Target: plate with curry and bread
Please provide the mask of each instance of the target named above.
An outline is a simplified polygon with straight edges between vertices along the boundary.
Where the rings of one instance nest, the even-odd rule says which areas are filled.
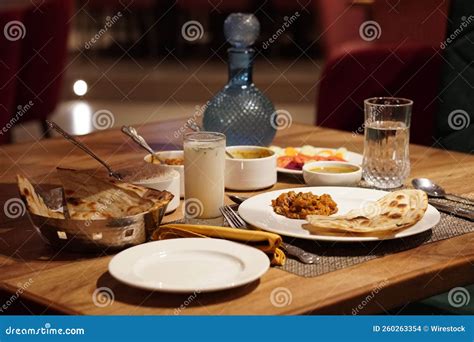
[[[304,187],[298,188],[278,190],[261,194],[250,198],[242,203],[239,208],[239,214],[247,223],[257,228],[286,236],[311,240],[320,240],[344,242],[373,241],[385,239],[395,239],[415,235],[430,230],[440,221],[440,214],[433,206],[429,205],[426,193],[420,190],[406,189],[389,192],[365,188],[349,187]]]

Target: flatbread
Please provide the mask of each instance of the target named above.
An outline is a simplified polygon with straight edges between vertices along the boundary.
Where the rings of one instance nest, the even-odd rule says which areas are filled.
[[[33,186],[28,179],[20,175],[17,175],[17,181],[20,194],[24,201],[26,201],[28,210],[33,214],[46,217],[64,219],[64,214],[60,212],[53,211],[46,205],[42,197],[38,194]]]
[[[125,183],[110,179],[100,178],[88,172],[69,169],[57,168],[58,174],[63,186],[68,210],[71,218],[76,219],[88,220],[114,218],[124,217],[134,215],[148,211],[170,200],[173,196],[166,192],[161,192],[135,185]]]
[[[145,200],[149,200],[153,202],[153,208],[164,206],[166,204],[167,204],[173,199],[174,195],[167,191],[160,191],[142,186],[125,182],[123,182],[113,179],[107,179],[108,182],[119,188],[128,192],[132,192],[140,197]]]
[[[313,234],[324,234],[345,233],[371,235],[387,234],[391,234],[410,227],[417,223],[423,217],[428,205],[428,199],[426,193],[420,190],[409,189],[405,190],[401,190],[390,193],[378,200],[340,216],[331,216],[309,215],[307,218],[309,224],[303,226]]]

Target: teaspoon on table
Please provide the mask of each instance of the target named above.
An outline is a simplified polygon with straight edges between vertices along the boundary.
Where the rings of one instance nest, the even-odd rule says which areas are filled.
[[[474,205],[474,201],[468,198],[452,194],[446,193],[444,189],[440,186],[435,183],[431,180],[427,178],[416,178],[412,180],[412,185],[417,189],[425,191],[430,197],[438,198],[442,198],[453,201],[458,202],[467,202],[471,205]]]
[[[46,120],[47,125],[51,128],[55,130],[60,134],[66,139],[81,149],[92,157],[104,166],[108,170],[109,176],[113,177],[121,181],[123,178],[121,174],[115,171],[104,161],[100,158],[91,150],[84,144],[75,139],[75,138],[65,131],[58,125],[54,122]]]

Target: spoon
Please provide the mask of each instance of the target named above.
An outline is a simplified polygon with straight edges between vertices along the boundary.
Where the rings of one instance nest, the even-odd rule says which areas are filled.
[[[121,131],[131,138],[135,142],[141,147],[147,151],[152,157],[152,161],[153,163],[153,159],[157,159],[160,163],[161,164],[166,164],[164,160],[161,159],[149,145],[141,135],[139,135],[135,128],[131,126],[121,126]]]
[[[444,189],[440,186],[435,183],[431,180],[426,178],[416,178],[412,180],[412,185],[417,189],[425,191],[430,197],[438,198],[442,198],[457,202],[468,202],[472,205],[474,205],[474,201],[468,198],[452,194],[446,193]]]
[[[195,132],[199,132],[201,131],[201,127],[194,122],[193,121],[189,121],[184,125]],[[233,159],[235,158],[231,153],[226,150],[225,152],[227,156],[231,159]]]
[[[190,120],[188,120],[185,125],[187,127],[195,132],[197,132],[201,131],[201,127],[197,124],[194,122]]]
[[[230,199],[235,203],[240,205],[242,203],[246,200],[248,199],[248,197],[244,197],[235,195],[228,195],[229,199]]]
[[[58,125],[54,122],[46,120],[47,125],[51,128],[55,130],[62,135],[65,139],[69,141],[81,149],[95,159],[105,167],[109,171],[109,175],[119,180],[123,179],[122,175],[114,170],[104,161],[100,158],[85,145],[77,140],[72,136],[65,131]]]

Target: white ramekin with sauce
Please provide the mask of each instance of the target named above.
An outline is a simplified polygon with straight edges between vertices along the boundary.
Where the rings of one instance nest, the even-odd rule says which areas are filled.
[[[268,148],[257,146],[233,146],[225,148],[234,158],[226,156],[225,175],[225,187],[230,190],[250,191],[267,188],[273,186],[277,180],[277,165],[276,154]]]
[[[156,152],[160,159],[169,162],[169,165],[168,163],[163,166],[173,169],[179,172],[180,176],[180,198],[184,198],[184,193],[185,188],[184,184],[184,154],[183,150],[174,150],[168,151]],[[149,154],[144,157],[145,162],[151,163],[153,159],[152,160],[152,155]],[[156,158],[152,164],[161,164]],[[181,164],[178,163],[181,162]]]

